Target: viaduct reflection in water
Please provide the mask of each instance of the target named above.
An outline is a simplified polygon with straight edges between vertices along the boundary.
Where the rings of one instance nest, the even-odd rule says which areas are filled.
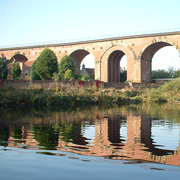
[[[152,121],[150,117],[146,115],[135,115],[132,113],[127,114],[105,117],[97,115],[95,120],[92,120],[91,122],[80,119],[70,122],[62,122],[60,121],[55,123],[43,122],[37,123],[29,122],[22,125],[8,125],[5,123],[0,123],[0,145],[10,147],[17,147],[31,149],[49,149],[47,150],[55,149],[60,151],[64,151],[76,153],[84,155],[97,156],[102,156],[106,158],[112,159],[125,160],[133,160],[137,162],[155,162],[164,164],[175,165],[180,166],[180,144],[175,150],[161,149],[157,146],[153,140],[151,131],[152,127]],[[86,127],[91,127],[95,128],[94,134],[92,139],[88,139],[83,132]],[[127,127],[127,137],[122,136],[122,126]]]

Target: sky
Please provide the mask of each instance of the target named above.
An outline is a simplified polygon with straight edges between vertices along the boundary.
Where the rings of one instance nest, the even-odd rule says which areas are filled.
[[[180,0],[153,0],[149,1],[141,0],[0,0],[0,5],[1,9],[0,14],[0,46],[7,46],[27,44],[48,43],[46,42],[77,41],[87,39],[94,39],[106,36],[107,37],[112,37],[126,33],[127,34],[131,34],[136,33],[140,34],[145,31],[151,33],[158,30],[162,32],[167,30],[176,29],[180,30],[179,20],[180,16]],[[174,52],[178,54],[175,59],[176,64],[171,62],[173,66],[178,68],[180,67],[179,60],[179,52]],[[170,58],[175,57],[173,49],[169,50]],[[165,58],[168,55],[161,56],[161,58],[165,63]],[[162,64],[159,60],[157,64],[154,68],[158,67],[159,62],[161,68]],[[152,61],[156,63],[156,60]]]

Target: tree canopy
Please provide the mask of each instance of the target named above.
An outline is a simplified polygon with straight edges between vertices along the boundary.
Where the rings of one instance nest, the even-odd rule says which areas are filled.
[[[7,66],[7,62],[6,58],[2,55],[2,57],[0,57],[0,79],[7,79],[8,71]]]
[[[12,75],[13,79],[17,79],[16,78],[20,77],[21,73],[21,70],[19,64],[18,65],[15,61],[12,65],[11,70]]]
[[[35,68],[36,64],[36,60],[32,65],[31,67],[30,74],[30,79],[33,80],[41,80],[41,79],[37,73]]]
[[[64,77],[64,79],[67,80],[73,79],[74,78],[74,74],[73,74],[72,70],[69,70],[69,69],[65,72]]]
[[[64,78],[65,73],[67,70],[71,70],[73,75],[75,72],[75,66],[73,60],[70,56],[66,55],[61,59],[61,60],[59,64],[59,74],[58,72],[59,80],[60,80]]]
[[[166,70],[162,69],[154,70],[152,72],[152,79],[156,79],[169,78],[175,78],[180,77],[180,70],[176,70],[172,67],[170,67]]]
[[[36,72],[42,80],[48,80],[52,79],[53,75],[53,73],[58,72],[58,65],[57,58],[53,51],[47,48],[45,48],[38,57],[36,61],[37,61],[35,67]]]

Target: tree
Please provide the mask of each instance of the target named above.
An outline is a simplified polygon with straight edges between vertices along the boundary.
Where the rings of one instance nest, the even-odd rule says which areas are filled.
[[[73,74],[72,70],[68,69],[65,73],[64,75],[64,79],[67,80],[73,79],[74,78],[74,74]]]
[[[127,71],[126,70],[124,71],[120,71],[120,82],[125,82],[127,79]]]
[[[82,75],[82,77],[80,79],[84,81],[89,80],[94,80],[94,75],[90,74],[85,74],[87,75]]]
[[[74,75],[75,70],[75,66],[73,60],[70,56],[65,55],[61,60],[59,65],[59,69],[58,78],[60,80],[64,78],[65,73],[68,69],[73,71],[72,72]]]
[[[17,78],[20,77],[21,73],[21,70],[19,64],[18,64],[14,61],[13,65],[12,63],[11,72],[14,80],[15,79]]]
[[[174,76],[175,78],[180,77],[180,70],[178,68],[178,70],[174,72]]]
[[[37,60],[35,67],[36,72],[42,80],[47,80],[52,79],[53,75],[53,73],[58,72],[58,65],[57,58],[53,51],[47,48],[45,48],[41,53],[37,59],[36,62]]]
[[[7,62],[6,58],[2,55],[2,57],[0,57],[0,79],[7,79],[8,71],[7,66]]]
[[[156,70],[153,70],[152,73],[152,79],[156,79],[161,78],[159,79],[164,78],[171,78],[171,73],[165,70],[161,70],[160,69]]]
[[[41,80],[41,79],[37,73],[35,68],[36,64],[36,60],[32,65],[31,67],[30,74],[30,79],[33,80]]]
[[[168,71],[171,78],[175,77],[174,76],[175,70],[173,67],[169,66],[167,71]]]

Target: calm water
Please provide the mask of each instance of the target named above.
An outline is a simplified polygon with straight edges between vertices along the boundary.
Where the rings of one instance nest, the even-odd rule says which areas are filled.
[[[81,110],[68,111],[64,112],[60,111],[39,111],[35,110],[27,111],[0,111],[0,180],[6,180],[15,179],[19,180],[54,179],[52,180],[60,179],[64,180],[99,179],[108,180],[121,179],[125,180],[134,179],[168,179],[170,178],[174,180],[179,179],[180,175],[180,105],[173,106],[167,104],[159,106],[155,105],[151,106],[147,105],[139,106],[130,106],[114,108],[96,108]]]

